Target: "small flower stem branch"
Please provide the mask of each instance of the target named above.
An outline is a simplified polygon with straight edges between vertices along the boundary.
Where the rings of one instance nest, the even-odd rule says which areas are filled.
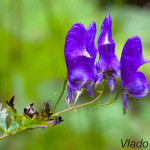
[[[52,115],[56,116],[65,112],[76,109],[77,108],[85,106],[91,104],[95,102],[100,98],[103,93],[105,85],[106,80],[104,78],[102,86],[102,91],[97,91],[99,94],[95,99],[89,102],[76,106],[72,107],[67,109],[54,114]]]
[[[37,126],[39,125],[36,126],[32,127],[34,126],[30,127],[21,127],[9,133],[8,132],[4,133],[1,137],[0,135],[0,141],[5,138],[9,136],[14,135],[20,132],[24,132],[23,131],[32,129],[41,128],[41,126]]]
[[[98,105],[102,106],[109,105],[115,102],[118,98],[120,94],[123,90],[123,88],[121,87],[116,94],[115,98],[112,98],[110,102],[109,103],[99,104],[97,103],[93,103],[93,105]]]
[[[8,133],[8,132],[3,134],[0,138],[0,140],[1,140],[9,136],[14,135],[27,129],[29,128],[20,128],[10,133]]]
[[[85,106],[91,104],[96,101],[101,97],[102,93],[102,91],[97,91],[99,94],[95,99],[89,102],[76,106],[69,108],[60,112],[53,114],[56,116],[68,111],[73,110],[77,108]]]
[[[0,141],[1,140],[11,135],[9,134],[4,134],[0,137]]]
[[[52,112],[54,112],[58,104],[62,97],[65,90],[66,85],[68,80],[66,79],[68,78],[65,78],[62,91],[56,103],[53,108]]]
[[[117,100],[121,92],[124,90],[123,87],[121,87],[116,94],[116,95],[113,101],[114,102]]]

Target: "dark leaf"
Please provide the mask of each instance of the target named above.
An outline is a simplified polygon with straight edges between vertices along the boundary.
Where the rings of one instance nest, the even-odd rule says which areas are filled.
[[[55,124],[58,124],[63,121],[61,116],[56,116],[55,119]]]
[[[49,100],[44,102],[45,110],[42,111],[42,115],[48,118],[53,114],[51,113],[50,112]]]
[[[15,109],[14,108],[14,96],[9,100],[11,101],[6,101],[7,105],[10,107],[15,111],[17,110]]]
[[[35,114],[37,114],[39,113],[32,108],[33,104],[34,103],[31,104],[25,108],[24,109],[24,114],[28,115],[31,119]]]

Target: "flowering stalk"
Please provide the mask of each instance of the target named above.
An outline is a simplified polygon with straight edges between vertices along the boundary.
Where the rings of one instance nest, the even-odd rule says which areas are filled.
[[[1,140],[9,136],[14,135],[25,130],[31,129],[42,128],[46,129],[51,126],[54,126],[58,124],[63,121],[61,117],[59,116],[58,115],[84,106],[92,104],[97,104],[93,102],[95,102],[100,98],[104,91],[105,84],[105,80],[103,80],[102,87],[102,91],[96,91],[100,94],[97,97],[89,102],[79,105],[75,106],[59,112],[55,113],[54,114],[50,112],[50,108],[48,102],[49,101],[44,102],[45,109],[43,110],[41,114],[40,114],[36,111],[33,108],[33,103],[28,106],[25,109],[24,107],[24,111],[23,115],[19,115],[14,107],[14,96],[12,97],[10,101],[7,101],[7,105],[8,109],[11,113],[12,122],[11,123],[9,127],[7,129],[6,121],[7,113],[7,109],[5,108],[2,109],[2,104],[0,104],[0,130],[1,128],[4,132],[4,134],[0,137],[0,141]],[[53,109],[54,110],[55,110],[54,108],[56,108],[65,90],[67,79],[65,79],[63,87],[63,89]],[[98,103],[97,105],[99,105]],[[105,105],[107,105],[106,103]],[[116,101],[116,98],[115,99]]]

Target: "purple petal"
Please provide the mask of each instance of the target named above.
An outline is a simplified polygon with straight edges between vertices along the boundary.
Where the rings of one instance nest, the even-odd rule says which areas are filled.
[[[84,84],[90,80],[91,80],[95,81],[96,75],[95,66],[94,68],[94,63],[97,51],[96,50],[94,46],[94,40],[96,31],[96,27],[95,23],[91,23],[86,31],[85,27],[82,24],[78,23],[72,26],[72,27],[67,34],[65,44],[65,57],[67,68],[67,76],[69,81],[70,87],[73,91],[76,91],[80,89]]]
[[[86,49],[87,51],[93,59],[95,61],[96,56],[97,52],[97,48],[96,50],[94,43],[96,32],[96,26],[95,22],[93,22],[88,26],[87,31],[86,45]]]
[[[112,32],[111,30],[112,20],[109,14],[107,14],[105,18],[102,26],[101,27],[101,31],[98,41],[98,47],[100,55],[106,52],[110,53],[114,53],[115,51],[115,43],[113,39],[112,38]]]
[[[90,55],[88,53],[85,48],[86,42],[87,32],[83,24],[79,23],[75,23],[77,24],[74,24],[70,30],[68,31],[65,42],[65,56],[69,54],[70,55],[72,56],[70,57],[75,57],[81,55],[81,56],[85,56],[90,57]]]
[[[79,90],[90,78],[91,76],[91,71],[88,65],[84,64],[83,66],[81,62],[81,66],[77,64],[76,67],[72,68],[72,71],[69,75],[68,73],[68,78],[70,86],[71,89],[75,91]]]
[[[120,63],[115,54],[113,53],[106,53],[102,55],[99,57],[99,60],[96,64],[96,68],[97,72],[101,72],[102,70],[102,72],[106,71],[109,66],[111,66],[111,67],[115,72],[116,75],[119,76],[120,67]]]
[[[98,73],[106,71],[110,63],[109,64],[107,60],[109,59],[104,59],[107,57],[101,57],[100,55],[98,62],[96,64],[96,69]]]
[[[120,77],[120,63],[115,54],[112,54],[111,61],[111,66],[114,71],[115,71],[115,75],[119,77]]]
[[[103,72],[101,72],[100,74],[99,72],[98,78],[96,82],[95,87],[96,88],[98,84],[101,84],[103,79]]]
[[[95,84],[98,78],[98,72],[96,71],[96,67],[94,66],[93,72],[94,72],[93,76],[93,80],[94,82],[93,83]],[[94,79],[95,79],[95,80],[94,81]]]
[[[142,51],[142,44],[140,38],[136,36],[133,37],[129,38],[125,44],[122,52],[121,59],[121,86],[123,86],[130,83],[133,80],[134,76],[134,75],[140,66],[150,61],[146,61],[143,56]]]
[[[113,92],[115,89],[116,83],[116,79],[114,74],[113,77],[112,76],[110,80],[108,77],[106,79],[109,86],[110,92],[110,93],[114,93]]]
[[[72,98],[72,90],[71,90],[69,82],[68,81],[67,86],[68,96],[71,100]]]
[[[77,57],[73,58],[75,59],[71,59],[67,65],[67,74],[71,89],[75,91],[80,89],[84,84],[90,80],[92,80],[92,82],[96,82],[95,81],[97,77],[97,72],[95,71],[94,64],[93,67],[90,63],[90,61],[87,57],[81,56]]]
[[[130,95],[137,98],[144,97],[146,96],[149,91],[149,85],[146,79],[146,78],[142,72],[137,72],[134,76],[132,81],[131,83],[124,86],[124,90]]]
[[[93,90],[91,85],[87,87],[86,90],[88,94],[91,98],[94,98],[94,95]]]
[[[74,103],[75,97],[75,92],[73,91],[72,90],[70,86],[70,83],[68,81],[67,86],[68,96],[66,100],[68,105],[72,104],[71,103],[72,100]]]
[[[127,103],[127,96],[125,92],[123,92],[122,95],[123,99],[122,100],[122,104],[124,112],[125,115],[126,112],[126,108],[130,109],[130,108]]]
[[[75,100],[75,91],[72,91],[72,101],[74,104]]]
[[[71,104],[71,100],[69,96],[68,95],[66,101],[69,106]]]

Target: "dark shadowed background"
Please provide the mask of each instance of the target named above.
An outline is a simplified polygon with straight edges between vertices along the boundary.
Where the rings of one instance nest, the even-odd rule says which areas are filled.
[[[52,108],[59,96],[53,93],[60,93],[63,85],[63,81],[67,73],[64,56],[64,45],[66,34],[74,23],[81,22],[87,27],[91,22],[95,21],[97,25],[97,32],[95,41],[96,47],[101,25],[106,14],[109,13],[112,18],[112,32],[116,45],[116,56],[120,59],[122,49],[126,41],[129,37],[137,35],[141,38],[143,46],[143,51],[145,58],[150,60],[150,0],[94,0],[7,0],[0,0],[0,103],[4,103],[15,94],[15,107],[21,115],[24,108],[33,102],[34,108],[40,111],[45,100],[51,100],[50,104]],[[121,95],[113,105],[105,106],[88,106],[81,108],[76,111],[67,112],[62,115],[64,122],[47,130],[41,129],[37,129],[23,132],[0,141],[0,150],[71,150],[121,150],[121,139],[125,140],[129,138],[136,141],[143,139],[150,143],[150,93],[148,96],[137,101],[135,98],[128,98],[128,102],[132,109],[127,111],[126,115],[123,116]],[[68,108],[65,99],[67,95],[67,90],[65,93],[55,112]],[[139,69],[145,74],[150,84],[150,64],[146,64]],[[101,99],[104,102],[109,101],[111,98],[107,85],[104,94]],[[88,94],[84,93],[78,103],[83,103],[89,100]],[[117,84],[119,88],[120,79]]]

